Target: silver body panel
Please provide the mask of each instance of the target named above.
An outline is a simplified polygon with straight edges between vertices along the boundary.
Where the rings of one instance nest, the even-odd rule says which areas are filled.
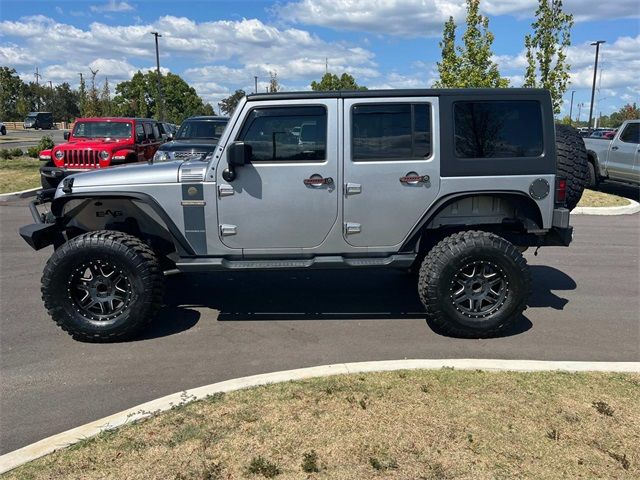
[[[389,257],[398,252],[426,215],[441,198],[456,194],[498,192],[516,193],[529,197],[531,183],[541,178],[548,182],[553,193],[555,186],[555,175],[525,175],[441,177],[440,166],[443,161],[440,144],[439,97],[318,98],[287,100],[284,105],[322,105],[327,113],[326,160],[310,162],[252,163],[237,168],[237,178],[232,182],[224,181],[222,174],[227,165],[227,147],[237,138],[247,114],[255,105],[245,99],[241,100],[208,163],[175,161],[150,165],[135,165],[73,175],[72,194],[106,195],[110,193],[147,195],[157,203],[183,234],[197,256],[247,260],[301,258],[333,256],[330,263],[342,262],[349,267],[355,257]],[[351,160],[351,106],[366,103],[427,103],[431,105],[432,152],[428,159],[356,162]],[[535,202],[539,208],[544,230],[553,227],[554,199],[552,194]],[[313,176],[332,177],[332,184],[317,186],[304,185],[303,181]],[[428,181],[402,184],[399,178],[413,175],[428,176]],[[259,107],[283,106],[282,100],[261,100]],[[190,265],[195,269],[208,267],[205,262]],[[65,195],[61,184],[55,198]],[[378,260],[381,265],[395,261]]]
[[[589,138],[584,139],[585,145],[591,156],[596,162],[595,166],[601,176],[612,180],[640,184],[640,144],[625,142],[620,138],[626,128],[631,124],[635,124],[640,123],[640,120],[630,120],[623,123],[612,140]]]

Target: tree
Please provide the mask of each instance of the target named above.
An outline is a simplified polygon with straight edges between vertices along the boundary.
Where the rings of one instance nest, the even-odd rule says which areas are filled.
[[[367,90],[367,87],[361,86],[358,85],[354,77],[344,72],[339,78],[337,75],[330,73],[325,73],[320,81],[321,82],[311,81],[311,87],[313,91],[328,91],[351,90]]]
[[[619,127],[625,120],[631,120],[640,119],[640,108],[634,103],[632,104],[627,104],[622,107],[616,112],[612,113],[609,117],[609,126],[615,128]]]
[[[573,16],[562,11],[562,0],[538,0],[539,4],[536,13],[536,19],[532,24],[533,34],[525,35],[525,43],[527,64],[524,87],[543,88],[550,90],[553,104],[554,113],[558,114],[561,109],[563,96],[568,87],[570,66],[566,58],[566,50],[570,45],[570,35],[573,24]]]
[[[0,68],[0,119],[5,120],[20,120],[17,111],[17,104],[24,87],[24,83],[17,74],[15,69],[4,66]]]
[[[467,0],[467,13],[466,22],[467,28],[462,38],[462,45],[455,46],[456,38],[456,26],[452,17],[444,24],[443,38],[440,44],[442,55],[442,61],[437,64],[440,78],[433,86],[442,88],[490,88],[507,87],[509,83],[508,79],[501,77],[496,63],[491,60],[492,54],[491,47],[495,37],[489,30],[489,19],[479,13],[479,0]]]
[[[100,97],[100,109],[101,115],[106,116],[112,116],[111,99],[110,88],[108,78],[105,79]]]
[[[79,105],[80,115],[83,117],[87,116],[86,112],[87,108],[87,100],[86,85],[84,79],[84,77],[81,73],[80,77],[79,94]]]
[[[114,110],[118,115],[127,116],[149,117],[153,115],[159,117],[160,106],[157,97],[157,74],[154,70],[144,74],[139,71],[134,74],[131,80],[119,83],[116,87],[116,94],[112,102]],[[170,73],[160,76],[164,102],[164,117],[167,122],[180,123],[187,117],[204,114],[213,110],[206,107],[203,101],[197,94],[194,88],[188,85],[179,75]]]
[[[71,89],[70,85],[65,82],[56,86],[53,101],[52,111],[55,112],[56,118],[61,121],[70,122],[80,115],[79,102],[79,93]]]
[[[269,72],[270,78],[268,89],[268,93],[277,93],[281,88],[277,77],[277,73],[276,71],[270,72],[272,71]]]
[[[239,102],[246,94],[244,90],[238,89],[231,95],[221,100],[220,105],[221,103],[221,111],[225,114],[230,116],[234,111]]]

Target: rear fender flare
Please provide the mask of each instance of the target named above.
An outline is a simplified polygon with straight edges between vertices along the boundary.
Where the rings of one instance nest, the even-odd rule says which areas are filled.
[[[400,249],[401,252],[411,251],[415,248],[426,229],[428,229],[429,223],[434,219],[448,206],[455,202],[465,199],[474,197],[493,196],[499,197],[505,199],[512,199],[517,202],[524,202],[531,210],[531,215],[535,218],[526,217],[535,224],[537,228],[542,228],[543,223],[540,209],[536,202],[527,195],[519,191],[470,191],[468,192],[459,192],[445,196],[438,200],[425,214],[412,230]]]

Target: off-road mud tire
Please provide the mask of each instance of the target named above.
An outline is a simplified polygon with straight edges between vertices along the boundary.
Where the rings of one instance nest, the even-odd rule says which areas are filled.
[[[45,267],[42,278],[42,296],[46,309],[57,325],[77,340],[92,342],[109,342],[125,340],[134,336],[151,322],[163,302],[164,282],[158,259],[150,247],[136,237],[121,232],[104,230],[91,232],[73,238],[55,250]],[[125,299],[119,303],[120,307],[114,310],[113,315],[98,319],[85,309],[74,295],[74,281],[86,265],[106,265],[118,271],[125,278],[124,290],[130,290]],[[96,275],[97,280],[103,277]]]
[[[578,203],[581,197],[585,187],[589,185],[589,165],[588,158],[584,142],[577,130],[569,125],[556,124],[556,140],[557,166],[558,176],[566,179],[567,183],[566,206],[571,211]]]
[[[479,231],[466,231],[453,234],[443,239],[430,250],[422,262],[418,283],[418,290],[420,298],[427,311],[427,319],[444,334],[465,338],[482,338],[494,336],[505,330],[519,319],[526,306],[531,289],[531,275],[525,259],[515,246],[503,238],[492,233]],[[455,294],[461,285],[456,280],[465,270],[477,265],[496,271],[499,277],[484,277],[477,282],[488,287],[489,282],[488,278],[503,278],[500,288],[500,299],[494,303],[495,310],[475,313],[464,312],[460,305],[455,304]]]

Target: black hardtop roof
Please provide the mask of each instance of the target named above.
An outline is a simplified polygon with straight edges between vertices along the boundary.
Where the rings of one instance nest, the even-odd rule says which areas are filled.
[[[375,90],[353,91],[344,90],[340,91],[303,91],[268,93],[249,94],[247,97],[248,101],[282,100],[292,99],[335,98],[368,98],[391,97],[418,97],[449,96],[510,96],[525,95],[529,97],[539,95],[549,95],[548,91],[544,89],[524,88],[471,88],[467,89],[397,89]]]

